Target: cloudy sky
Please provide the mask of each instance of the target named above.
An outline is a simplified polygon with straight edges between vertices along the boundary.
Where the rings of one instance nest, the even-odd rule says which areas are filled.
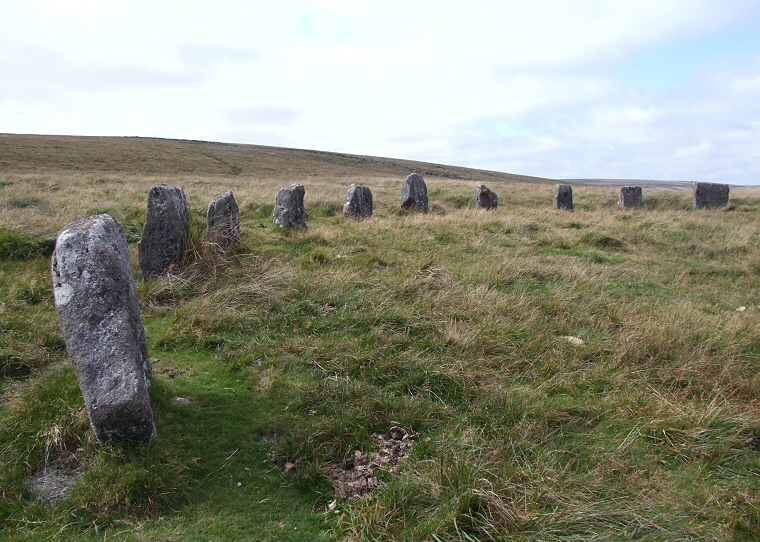
[[[413,159],[555,178],[638,178],[760,184],[760,1],[733,0],[517,1],[400,1],[64,0],[0,0],[0,132],[54,134],[147,136],[261,144]]]

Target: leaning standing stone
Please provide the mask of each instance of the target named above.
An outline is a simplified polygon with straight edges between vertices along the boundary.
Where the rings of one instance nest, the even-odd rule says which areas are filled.
[[[476,207],[483,208],[489,210],[496,209],[498,204],[497,198],[497,194],[484,185],[478,185],[476,191]]]
[[[278,193],[276,199],[276,204],[273,212],[275,225],[279,227],[293,227],[306,228],[306,222],[304,202],[305,189],[303,185],[299,184],[293,184],[288,187],[281,189]]]
[[[227,190],[209,204],[207,211],[207,231],[213,241],[224,247],[228,246],[233,243],[239,240],[240,232],[240,219],[239,208],[231,190]]]
[[[125,233],[110,215],[97,215],[69,224],[58,235],[51,265],[55,304],[67,350],[80,386],[91,425],[100,442],[128,439],[145,440],[156,434],[149,394],[151,379],[151,367]]]
[[[149,190],[146,222],[142,233],[142,237],[138,244],[138,255],[139,263],[144,279],[158,277],[167,273],[173,267],[178,268],[181,264],[187,247],[189,243],[189,210],[187,200],[182,188],[175,186],[161,184],[153,187]]]
[[[568,211],[574,211],[573,203],[572,186],[565,184],[558,184],[555,186],[554,199],[554,205],[555,209],[567,210]]]
[[[402,193],[401,202],[402,208],[407,209],[418,210],[426,213],[428,209],[428,196],[426,184],[422,176],[418,173],[414,173],[409,175],[406,179],[402,189]]]
[[[622,209],[636,208],[641,206],[642,202],[642,188],[639,186],[621,186],[618,205]]]
[[[369,188],[365,186],[352,183],[346,195],[343,211],[346,214],[358,219],[368,218],[372,216],[373,212],[373,197]]]
[[[695,182],[693,186],[693,196],[695,209],[707,209],[724,207],[728,205],[729,197],[729,186],[726,184]]]

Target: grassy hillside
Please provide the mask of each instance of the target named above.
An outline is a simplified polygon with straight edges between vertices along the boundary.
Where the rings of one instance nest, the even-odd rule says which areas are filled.
[[[760,189],[732,189],[729,209],[694,212],[688,191],[644,190],[645,208],[628,213],[616,209],[617,190],[602,186],[575,186],[576,213],[552,210],[553,182],[491,172],[273,148],[145,139],[0,136],[0,538],[7,540],[69,539],[88,540],[760,540]],[[69,367],[53,304],[48,260],[57,230],[77,218],[107,211],[127,231],[154,371],[152,397],[159,435],[147,446],[103,446],[94,442],[75,377]],[[184,272],[159,281],[141,280],[136,255],[148,188],[160,181],[182,186],[191,202],[193,241]],[[375,470],[379,487],[360,500],[337,495],[333,482],[360,453],[367,458],[387,439],[395,421],[417,438],[396,472],[388,466]],[[500,197],[494,213],[474,209],[474,181],[426,175],[432,209],[425,215],[400,211],[400,190],[407,171],[391,164],[409,165],[455,177],[483,179]],[[225,189],[233,189],[242,213],[242,245],[223,254],[203,240],[206,204]],[[295,181],[306,185],[307,230],[274,229],[271,215],[277,189]],[[76,477],[64,499],[51,507],[33,496],[27,482],[46,466]],[[375,217],[361,223],[342,216],[343,197],[351,181],[369,185],[375,197]]]

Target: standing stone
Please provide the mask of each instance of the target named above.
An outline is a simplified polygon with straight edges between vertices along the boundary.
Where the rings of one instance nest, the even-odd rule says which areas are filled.
[[[306,228],[306,223],[304,201],[305,189],[303,185],[299,184],[293,184],[278,191],[276,199],[276,204],[273,212],[275,225],[279,227],[293,227]]]
[[[642,202],[642,188],[638,186],[623,186],[620,190],[620,194],[618,204],[621,209],[637,208],[641,206]]]
[[[365,186],[352,183],[347,192],[344,205],[343,212],[355,218],[360,219],[372,217],[373,212],[373,197],[369,188]]]
[[[573,203],[572,186],[565,184],[558,184],[555,186],[554,199],[554,208],[569,211],[574,211]]]
[[[693,191],[694,205],[695,209],[711,209],[724,207],[728,205],[729,197],[729,186],[726,184],[695,182],[693,186]]]
[[[217,243],[222,247],[226,247],[238,241],[240,234],[240,219],[239,208],[231,190],[227,190],[214,200],[209,203],[207,211],[207,231],[213,241]]]
[[[152,372],[126,237],[118,223],[110,215],[97,215],[69,224],[59,233],[51,264],[55,304],[67,350],[77,377],[92,428],[100,442],[128,439],[145,440],[151,438],[156,430],[149,395]]]
[[[189,243],[190,228],[189,221],[189,209],[185,194],[181,187],[161,184],[152,187],[148,194],[147,216],[141,239],[138,244],[138,255],[139,263],[144,279],[162,276],[172,269],[181,266],[186,249]]]
[[[426,185],[422,176],[418,173],[414,173],[409,175],[406,179],[402,189],[401,206],[405,209],[409,209],[427,212],[428,208],[428,195]]]
[[[476,207],[483,208],[489,210],[496,209],[498,204],[497,194],[484,185],[478,185],[476,191]]]

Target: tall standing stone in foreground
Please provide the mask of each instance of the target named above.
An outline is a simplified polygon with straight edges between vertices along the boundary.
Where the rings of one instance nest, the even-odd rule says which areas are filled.
[[[695,209],[708,209],[724,207],[728,205],[729,197],[729,186],[726,184],[695,182],[693,186],[693,196]]]
[[[207,211],[207,231],[212,240],[221,246],[226,247],[238,241],[240,234],[240,219],[239,208],[232,192],[228,190],[221,194],[218,198],[209,203]]]
[[[483,208],[489,210],[496,209],[498,205],[498,201],[497,194],[484,185],[477,185],[476,192],[476,207]]]
[[[144,278],[152,278],[161,276],[169,272],[172,267],[177,268],[181,265],[189,240],[190,229],[188,203],[184,192],[181,187],[161,184],[152,187],[149,192],[148,197],[146,222],[142,233],[142,237],[138,244],[138,254],[139,264]]]
[[[574,210],[573,202],[572,187],[566,184],[558,184],[555,186],[554,199],[554,205],[555,209],[570,211]]]
[[[97,215],[69,224],[59,233],[51,264],[55,304],[67,350],[80,386],[91,425],[100,442],[128,439],[145,440],[155,435],[155,425],[149,395],[152,372],[125,233],[110,215]]]
[[[402,208],[427,212],[428,208],[428,196],[426,184],[421,174],[414,173],[409,175],[406,179],[402,189],[401,204]]]
[[[279,191],[276,198],[276,204],[273,212],[275,225],[279,227],[293,227],[306,228],[306,220],[304,202],[305,189],[303,185],[299,184],[291,184],[291,185]]]
[[[369,188],[365,186],[352,183],[347,192],[343,209],[343,213],[358,219],[370,218],[373,213],[373,197]]]
[[[641,206],[642,202],[642,188],[639,186],[623,186],[620,190],[620,194],[618,204],[621,209],[637,208]]]

